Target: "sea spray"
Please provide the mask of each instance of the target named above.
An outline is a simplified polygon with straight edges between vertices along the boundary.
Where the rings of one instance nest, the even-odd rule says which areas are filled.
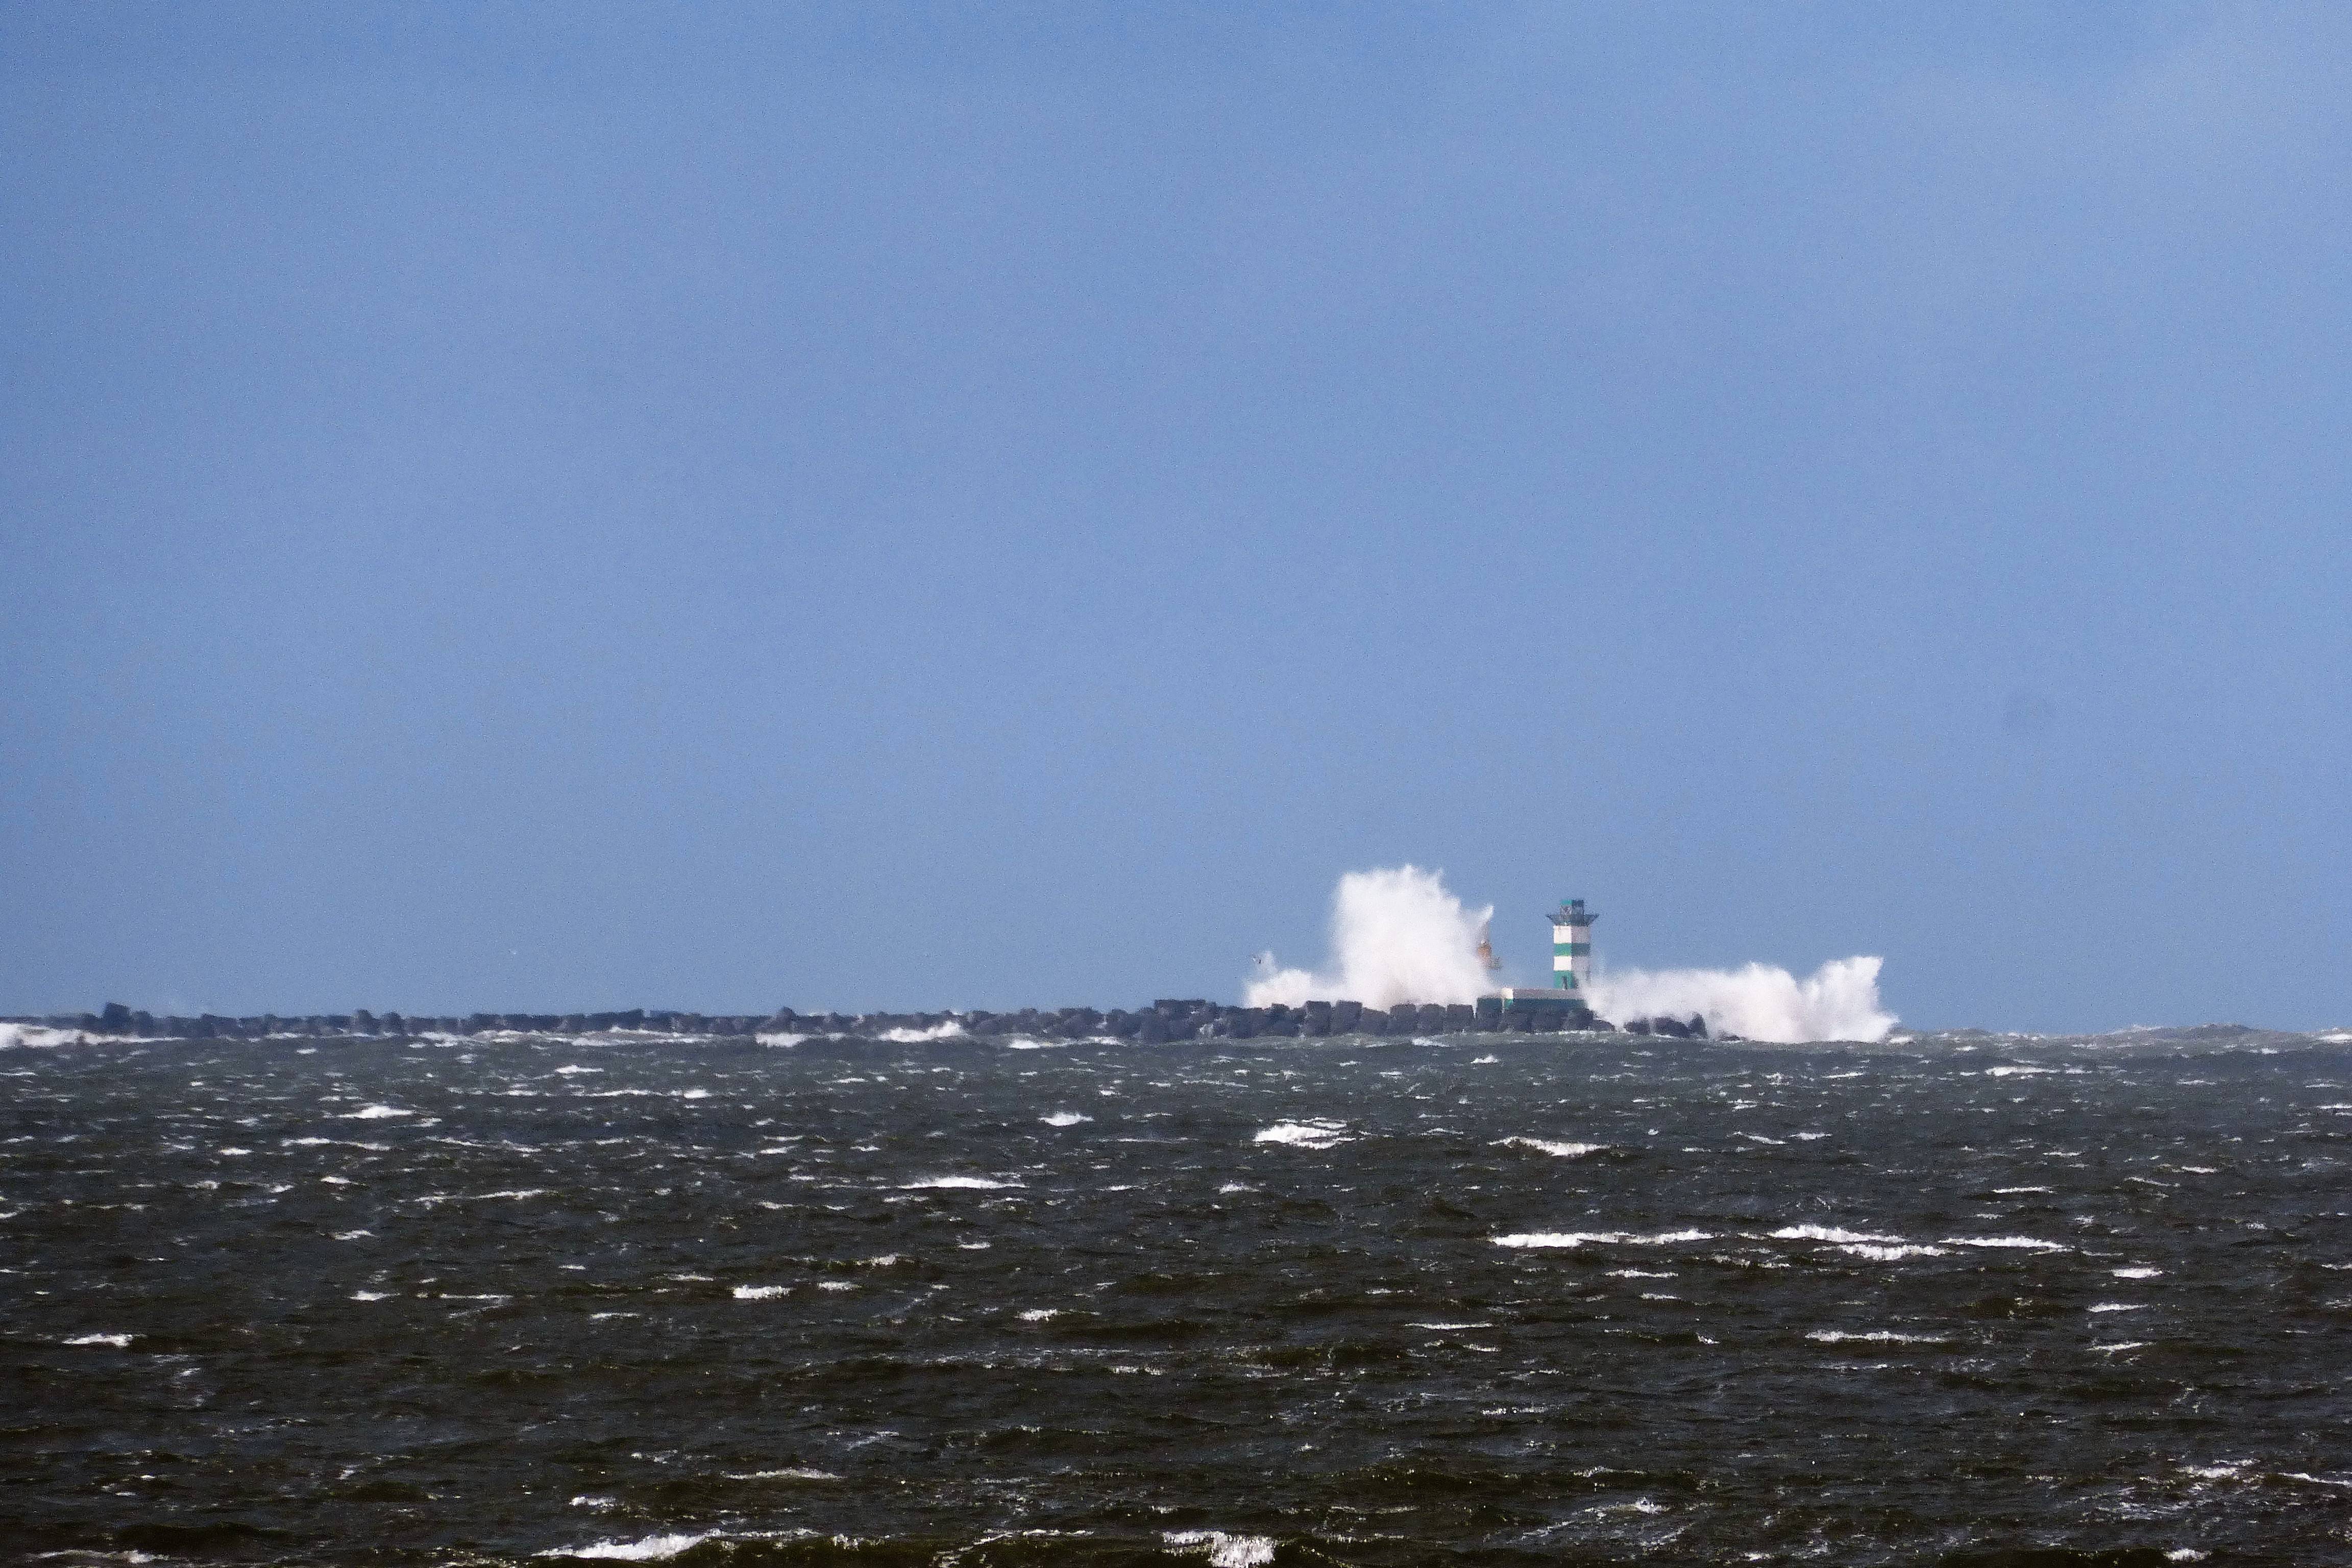
[[[1244,986],[1246,1005],[1297,1005],[1312,998],[1346,998],[1382,1010],[1404,1002],[1451,1004],[1473,1002],[1491,984],[1476,949],[1493,907],[1468,909],[1444,885],[1442,872],[1408,865],[1344,874],[1335,890],[1330,927],[1331,954],[1326,970],[1273,969],[1270,953],[1263,965],[1270,972]]]
[[[1601,971],[1594,978],[1591,1003],[1602,1016],[1620,1021],[1640,1017],[1703,1016],[1714,1034],[1731,1033],[1759,1041],[1790,1044],[1838,1040],[1874,1043],[1883,1040],[1899,1020],[1882,1006],[1876,983],[1883,960],[1873,955],[1830,961],[1801,982],[1786,969],[1753,963],[1737,970]]]
[[[1469,1003],[1496,985],[1476,951],[1493,907],[1468,908],[1445,887],[1442,872],[1408,865],[1345,873],[1335,889],[1330,925],[1330,957],[1320,971],[1276,967],[1270,953],[1261,956],[1261,974],[1244,987],[1245,1005],[1297,1005],[1310,999],[1353,1000],[1383,1010],[1402,1003]],[[1882,1042],[1899,1020],[1883,1006],[1877,989],[1880,957],[1856,956],[1828,962],[1801,981],[1786,969],[1755,963],[1732,970],[1603,971],[1595,975],[1589,1001],[1600,1016],[1613,1020],[1701,1015],[1714,1033],[1788,1044],[1833,1040]]]

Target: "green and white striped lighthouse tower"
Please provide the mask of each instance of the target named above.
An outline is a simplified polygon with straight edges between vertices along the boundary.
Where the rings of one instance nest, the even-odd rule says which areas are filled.
[[[1591,979],[1591,925],[1595,917],[1587,911],[1583,900],[1565,900],[1559,910],[1549,916],[1555,927],[1554,961],[1555,985],[1579,1003],[1586,1003]]]

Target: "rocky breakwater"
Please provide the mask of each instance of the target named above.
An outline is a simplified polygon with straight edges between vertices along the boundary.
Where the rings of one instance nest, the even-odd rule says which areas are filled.
[[[100,1012],[6,1020],[71,1035],[143,1038],[408,1037],[514,1033],[575,1035],[618,1032],[749,1038],[762,1037],[933,1037],[1120,1038],[1145,1044],[1217,1038],[1319,1037],[1336,1036],[1417,1037],[1479,1033],[1571,1031],[1570,1021],[1555,1012],[1494,1013],[1468,1004],[1402,1004],[1383,1009],[1348,1000],[1248,1007],[1199,999],[1160,999],[1143,1008],[1025,1008],[1016,1012],[949,1011],[918,1013],[801,1014],[787,1006],[769,1015],[710,1015],[668,1010],[418,1016],[361,1009],[346,1015],[159,1016],[111,1002]],[[1633,1019],[1621,1026],[1593,1018],[1583,1029],[1702,1039],[1709,1037],[1703,1017]]]

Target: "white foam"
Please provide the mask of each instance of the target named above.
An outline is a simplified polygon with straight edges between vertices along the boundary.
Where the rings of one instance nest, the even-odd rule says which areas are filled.
[[[1313,1150],[1327,1150],[1349,1140],[1343,1124],[1320,1121],[1298,1122],[1285,1121],[1257,1131],[1252,1142],[1295,1146]]]
[[[389,1293],[374,1291],[360,1290],[352,1293],[350,1299],[356,1301],[368,1302],[382,1300],[389,1298]]]
[[[819,1282],[818,1289],[822,1290],[835,1292],[856,1291],[859,1288],[855,1282],[827,1280]]]
[[[1807,1224],[1784,1227],[1770,1233],[1771,1238],[1788,1240],[1813,1240],[1832,1243],[1853,1244],[1857,1243],[1899,1244],[1903,1239],[1896,1236],[1853,1231],[1838,1227]]]
[[[813,1037],[805,1033],[757,1033],[754,1037],[757,1044],[764,1047],[790,1048]]]
[[[1045,1124],[1055,1127],[1066,1127],[1092,1121],[1093,1118],[1084,1114],[1072,1111],[1055,1111],[1039,1119]]]
[[[2056,1069],[2040,1067],[2018,1065],[1997,1065],[1984,1069],[1984,1076],[1994,1077],[2049,1075]]]
[[[103,1344],[118,1348],[127,1348],[135,1336],[128,1333],[91,1333],[67,1339],[62,1342],[70,1346],[78,1346]]]
[[[2095,1314],[2102,1314],[2136,1311],[2147,1310],[2145,1304],[2138,1304],[2114,1302],[2105,1302],[2093,1305],[2087,1309],[2088,1312]]]
[[[1018,1316],[1022,1321],[1038,1322],[1046,1321],[1059,1315],[1059,1310],[1048,1309],[1031,1309],[1021,1311]]]
[[[2115,1268],[2110,1271],[2114,1278],[2127,1279],[2142,1279],[2158,1277],[2165,1271],[2152,1267],[2140,1266]]]
[[[1948,1255],[1948,1249],[1939,1247],[1916,1244],[1879,1245],[1862,1243],[1838,1244],[1838,1250],[1877,1261],[1895,1261],[1916,1257],[1940,1257]]]
[[[583,1547],[552,1549],[536,1554],[541,1557],[568,1557],[581,1559],[656,1562],[669,1560],[712,1538],[714,1532],[652,1534],[632,1542],[606,1541]]]
[[[885,1031],[877,1037],[883,1041],[894,1043],[917,1043],[962,1037],[966,1031],[959,1021],[950,1020],[928,1028],[901,1027]]]
[[[2071,1249],[2063,1245],[2037,1238],[2012,1236],[2009,1237],[1953,1237],[1941,1238],[1946,1245],[1989,1249],[2010,1249],[2048,1252],[2063,1252]]]
[[[794,1468],[744,1473],[727,1473],[728,1479],[739,1480],[787,1480],[818,1482],[838,1481],[843,1479],[839,1474],[810,1468]]]
[[[1621,1245],[1658,1246],[1714,1239],[1712,1233],[1689,1230],[1643,1235],[1625,1233],[1518,1233],[1492,1238],[1494,1245],[1517,1248],[1574,1248],[1589,1243]]]
[[[1170,1547],[1202,1549],[1212,1568],[1261,1568],[1274,1561],[1276,1543],[1269,1537],[1233,1534],[1214,1531],[1171,1532],[1163,1537]]]
[[[1549,1155],[1565,1158],[1576,1158],[1601,1151],[1609,1146],[1591,1143],[1552,1142],[1525,1137],[1510,1137],[1499,1141],[1502,1145],[1530,1148]]]
[[[1020,1186],[1019,1183],[974,1176],[948,1175],[920,1180],[901,1185],[898,1190],[905,1191],[948,1189],[995,1190]]]
[[[49,1047],[82,1042],[83,1037],[79,1032],[57,1029],[37,1025],[0,1023],[0,1049],[21,1047]]]
[[[1805,1335],[1808,1340],[1826,1343],[1864,1342],[1874,1343],[1939,1344],[1948,1342],[1948,1336],[1905,1333],[1892,1331],[1876,1331],[1863,1332],[1853,1332],[1834,1331],[1811,1331]]]
[[[341,1119],[372,1121],[410,1116],[415,1113],[410,1110],[382,1104],[371,1104],[355,1112],[344,1114]]]
[[[548,1195],[551,1189],[511,1189],[471,1194],[435,1194],[424,1195],[411,1201],[428,1207],[441,1203],[504,1200],[526,1200]]]
[[[763,1300],[778,1299],[787,1294],[790,1287],[777,1285],[761,1286],[737,1286],[732,1289],[732,1298],[740,1300]]]

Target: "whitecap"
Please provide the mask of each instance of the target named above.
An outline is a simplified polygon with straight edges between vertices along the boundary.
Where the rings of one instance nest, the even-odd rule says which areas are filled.
[[[2135,1311],[2147,1310],[2146,1305],[2116,1302],[2105,1302],[2093,1305],[2087,1309],[2088,1313],[2102,1314]]]
[[[1501,1145],[1530,1148],[1549,1155],[1565,1158],[1575,1158],[1600,1152],[1609,1146],[1592,1143],[1554,1142],[1517,1136],[1499,1140]]]
[[[1876,1331],[1863,1332],[1819,1330],[1807,1332],[1807,1340],[1826,1343],[1857,1342],[1917,1344],[1940,1344],[1948,1342],[1948,1336],[1905,1333],[1892,1331]]]
[[[409,1116],[415,1113],[410,1110],[381,1104],[371,1104],[355,1112],[348,1113],[339,1118],[346,1120],[379,1120]]]
[[[1940,1247],[1916,1244],[1881,1245],[1864,1243],[1838,1243],[1838,1250],[1876,1261],[1896,1261],[1914,1257],[1940,1257],[1948,1255],[1948,1249]]]
[[[1276,1543],[1269,1537],[1233,1534],[1217,1531],[1170,1532],[1163,1537],[1171,1547],[1202,1549],[1212,1568],[1261,1568],[1273,1562]]]
[[[1049,1321],[1059,1314],[1059,1310],[1052,1309],[1031,1309],[1021,1311],[1018,1316],[1022,1321],[1039,1322]]]
[[[79,1346],[102,1344],[119,1348],[127,1348],[135,1336],[128,1333],[91,1333],[66,1339],[63,1342],[70,1346]]]
[[[1990,1249],[2011,1249],[2049,1252],[2062,1252],[2071,1250],[2063,1245],[2037,1238],[2022,1237],[1953,1237],[1941,1239],[1946,1245]]]
[[[1795,1240],[1813,1240],[1832,1243],[1901,1243],[1902,1237],[1884,1234],[1857,1232],[1837,1227],[1806,1224],[1784,1227],[1770,1233],[1772,1239]]]
[[[1020,1186],[1018,1183],[975,1176],[959,1175],[945,1175],[901,1184],[898,1190],[905,1191],[950,1189],[996,1190]]]
[[[1715,1239],[1711,1233],[1691,1230],[1660,1233],[1646,1236],[1625,1233],[1518,1233],[1492,1238],[1494,1245],[1517,1248],[1572,1248],[1590,1243],[1654,1246]]]
[[[1084,1114],[1072,1111],[1055,1111],[1039,1119],[1046,1125],[1056,1127],[1066,1127],[1092,1121],[1092,1118]]]
[[[654,1534],[631,1542],[606,1541],[583,1547],[552,1549],[537,1553],[541,1557],[566,1557],[583,1559],[656,1562],[673,1558],[712,1538],[713,1532]]]
[[[738,1480],[789,1480],[820,1482],[837,1481],[843,1479],[839,1474],[816,1469],[794,1468],[743,1473],[727,1473],[727,1479]]]
[[[2151,1267],[2141,1266],[2116,1268],[2110,1271],[2114,1278],[2127,1279],[2143,1279],[2160,1276],[2164,1270]]]
[[[731,1292],[733,1299],[740,1300],[765,1300],[780,1298],[788,1293],[789,1287],[778,1285],[760,1286],[735,1286]]]
[[[1318,1151],[1327,1150],[1349,1140],[1343,1124],[1321,1121],[1285,1121],[1257,1131],[1253,1138],[1253,1142],[1294,1146]]]

